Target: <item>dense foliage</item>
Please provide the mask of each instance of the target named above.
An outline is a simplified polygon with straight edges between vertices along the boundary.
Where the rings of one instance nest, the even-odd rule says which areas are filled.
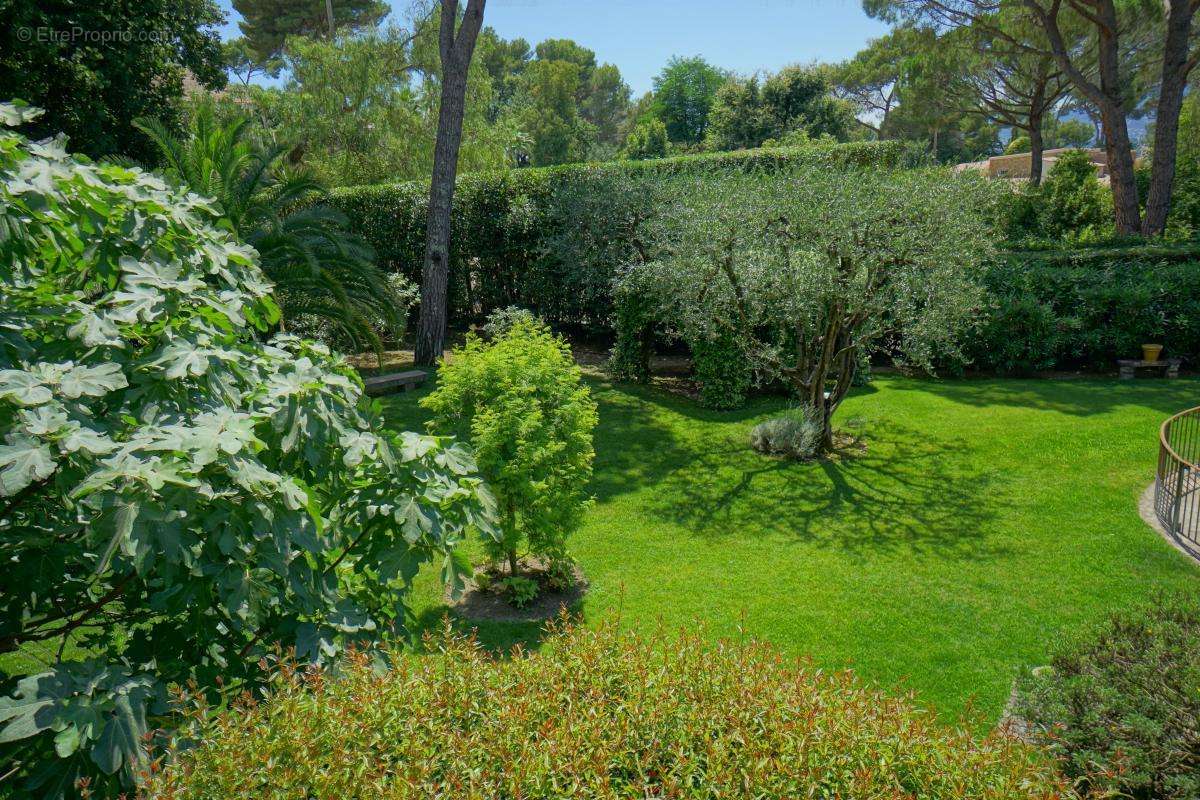
[[[624,378],[644,380],[650,348],[655,339],[652,288],[627,282],[627,266],[659,259],[672,240],[671,221],[679,221],[681,201],[692,193],[673,183],[679,175],[715,176],[746,171],[777,171],[798,163],[844,165],[904,163],[900,143],[865,143],[666,158],[644,162],[522,170],[503,174],[462,176],[457,194],[451,280],[451,318],[462,325],[495,308],[516,304],[531,308],[557,326],[579,326],[616,332],[615,373]],[[976,368],[1006,372],[1077,366],[1111,368],[1114,359],[1135,354],[1142,341],[1164,341],[1168,355],[1200,356],[1200,321],[1194,311],[1200,296],[1200,251],[1188,246],[1129,245],[1103,246],[1011,252],[985,266],[978,329],[965,341],[965,355]],[[334,190],[331,199],[375,249],[383,268],[411,273],[424,244],[424,187],[414,184]],[[707,392],[714,404],[737,405],[737,394],[727,387],[748,387],[747,378],[734,372],[728,384]],[[713,361],[697,367],[713,373],[743,362],[709,345]],[[1005,215],[1024,193],[1001,193]],[[1046,240],[1026,240],[1026,244],[1056,245]],[[937,363],[954,367],[942,354]]]
[[[592,433],[598,421],[596,404],[583,383],[568,344],[538,321],[522,315],[509,315],[509,321],[491,343],[470,335],[464,347],[454,350],[439,371],[437,389],[420,402],[435,415],[429,426],[436,432],[458,434],[472,443],[480,469],[496,498],[500,522],[500,537],[484,541],[494,561],[505,560],[513,576],[519,571],[520,548],[550,564],[569,562],[565,538],[576,529],[589,502],[586,492],[594,456]]]
[[[1135,800],[1181,800],[1200,796],[1200,649],[1200,608],[1193,599],[1161,599],[1154,607],[1114,617],[1089,639],[1061,646],[1049,668],[1023,678],[1013,712],[1031,726],[1031,734],[1058,756],[1066,775],[1097,795],[1129,797]]]
[[[249,44],[230,45],[230,69],[238,75],[282,73],[284,80],[264,86],[249,81],[226,92],[219,101],[231,114],[253,118],[256,136],[268,141],[289,144],[288,159],[306,168],[327,185],[338,186],[404,180],[428,180],[432,167],[441,83],[441,67],[437,41],[440,16],[413,6],[411,19],[379,29],[369,26],[359,33],[343,32],[336,36],[292,37],[278,58],[256,63]],[[482,63],[469,70],[464,105],[464,139],[459,161],[463,171],[500,168],[509,165],[508,148],[516,142],[511,124],[489,117],[496,99],[492,83]],[[313,4],[304,2],[300,12],[307,15]],[[269,0],[293,7],[293,0]],[[334,2],[334,9],[352,8]]]
[[[741,407],[754,383],[755,371],[753,362],[747,358],[744,344],[731,330],[713,331],[692,330],[683,334],[692,357],[693,374],[697,383],[700,403],[708,408],[726,410]],[[681,328],[670,324],[670,312],[664,313],[665,276],[652,272],[652,268],[627,272],[624,280],[629,280],[648,291],[648,299],[652,306],[651,317],[661,324],[666,318],[668,329],[680,334]],[[653,335],[653,329],[642,330],[642,336]]]
[[[493,119],[519,132],[509,155],[517,165],[544,165],[586,160],[605,160],[613,157],[620,142],[630,104],[630,90],[616,65],[598,62],[595,52],[570,39],[560,38],[546,39],[533,48],[523,39],[504,40],[491,29],[483,29],[479,57],[485,66],[494,86],[496,97],[492,112]]]
[[[686,58],[675,56],[654,79],[651,109],[653,116],[663,123],[670,141],[686,144],[699,144],[704,140],[707,129],[709,113],[719,88],[729,78],[729,73],[709,63],[700,56]]]
[[[1111,234],[1111,196],[1096,178],[1096,169],[1085,150],[1070,150],[1058,156],[1041,185],[1025,185],[1010,196],[1001,216],[1001,224],[1007,237],[1015,242],[1027,240],[1046,240],[1071,243],[1102,239]]]
[[[584,224],[609,202],[617,209],[627,206],[629,180],[640,183],[652,198],[662,195],[650,185],[658,177],[674,174],[714,175],[745,171],[773,171],[804,163],[834,167],[899,164],[906,154],[898,142],[806,146],[580,166],[563,166],[496,173],[476,173],[460,176],[455,194],[449,292],[450,320],[463,322],[478,314],[512,305],[527,307],[557,325],[607,325],[612,306],[607,289],[619,264],[601,259],[577,259],[553,244],[571,227]],[[424,252],[428,183],[415,182],[402,184],[334,189],[328,201],[350,218],[352,229],[370,244],[382,269],[402,272],[417,282]],[[617,187],[616,195],[598,194],[586,202],[571,202],[572,214],[556,207],[559,199],[583,194],[572,186],[592,182],[598,192],[609,182]],[[626,239],[610,243],[613,250],[628,249],[630,242]],[[577,294],[574,282],[587,288]],[[621,214],[609,214],[604,219],[617,219]],[[588,216],[574,216],[575,208]]]
[[[623,157],[634,160],[666,157],[669,152],[669,142],[664,124],[656,119],[650,119],[636,125],[627,138],[622,153]]]
[[[116,154],[141,159],[152,158],[154,150],[132,124],[135,118],[148,115],[160,117],[172,128],[179,123],[185,76],[189,74],[200,83],[217,89],[225,83],[218,27],[224,18],[215,0],[131,0],[114,4],[89,0],[11,0],[0,5],[0,97],[17,97],[51,111],[47,119],[30,124],[30,137],[36,139],[65,131],[73,148],[94,158]]]
[[[349,343],[354,352],[380,346],[380,335],[402,338],[406,311],[402,299],[373,262],[373,254],[362,240],[348,231],[346,216],[322,202],[327,189],[307,171],[288,168],[284,161],[289,144],[269,146],[250,140],[250,120],[242,116],[220,123],[211,104],[198,105],[183,136],[174,136],[159,120],[145,119],[135,123],[156,144],[166,177],[216,202],[221,219],[230,225],[238,238],[256,250],[262,270],[274,284],[285,327],[306,317],[323,320],[333,337]]]
[[[461,579],[453,547],[474,530],[491,531],[492,504],[467,449],[446,439],[384,434],[353,370],[322,347],[284,336],[264,341],[279,312],[253,250],[206,221],[218,214],[211,202],[138,170],[71,158],[60,140],[35,143],[6,132],[0,141],[0,498],[0,557],[5,565],[0,621],[0,653],[21,652],[46,664],[44,671],[0,686],[0,746],[8,779],[55,798],[87,774],[96,793],[130,785],[143,764],[142,737],[164,721],[166,684],[194,681],[201,691],[250,687],[260,676],[254,664],[276,641],[314,662],[334,656],[347,644],[403,623],[406,589],[421,563],[440,556],[449,581]],[[30,109],[4,104],[0,115],[12,124],[35,115]]]
[[[1085,148],[1090,146],[1095,138],[1095,130],[1092,125],[1080,119],[1060,118],[1055,117],[1044,121],[1042,129],[1042,144],[1045,149],[1070,148]],[[1026,153],[1030,152],[1031,140],[1028,134],[1018,134],[1011,137],[1004,149],[1004,154]]]
[[[802,134],[811,138],[830,137],[836,140],[845,140],[854,126],[851,104],[832,98],[829,94],[830,88],[825,72],[815,67],[790,66],[760,81],[757,76],[741,79],[730,79],[718,90],[709,113],[705,144],[712,150],[731,150],[761,146],[769,140],[779,140],[790,134]]]
[[[387,5],[370,0],[331,4],[337,35],[329,36],[320,0],[238,0],[252,9],[252,17],[242,21],[245,36],[226,45],[229,68],[243,82],[227,99],[262,126],[263,137],[296,143],[290,154],[333,186],[420,179],[431,172],[442,76],[438,45],[440,3],[412,2],[380,26]],[[630,90],[614,63],[599,63],[594,52],[569,39],[546,39],[533,48],[523,39],[504,40],[493,29],[482,29],[468,70],[459,170],[463,172],[614,158],[626,133]],[[283,73],[284,80],[273,85],[257,85],[250,77]]]
[[[1192,245],[1174,247],[1145,245],[1066,250],[1012,252],[988,267],[983,279],[987,291],[978,331],[968,341],[965,352],[976,368],[1004,373],[1027,373],[1038,370],[1082,367],[1106,370],[1114,368],[1116,359],[1138,357],[1142,343],[1155,342],[1165,344],[1164,357],[1183,357],[1190,362],[1200,355],[1200,249]]]
[[[505,797],[604,799],[660,797],[705,799],[835,797],[869,800],[915,796],[928,800],[1052,800],[1067,792],[1037,751],[999,734],[979,739],[963,728],[947,728],[906,697],[894,698],[865,687],[850,672],[828,672],[785,658],[763,643],[710,642],[693,633],[662,643],[605,628],[598,631],[567,628],[556,633],[537,654],[517,653],[511,658],[493,658],[472,641],[442,636],[438,656],[415,661],[394,653],[392,672],[374,670],[367,655],[352,656],[341,677],[279,669],[270,700],[216,716],[197,711],[192,735],[201,742],[155,778],[146,796],[160,800],[223,797],[289,798],[299,796],[354,798],[451,796],[471,800]]]
[[[326,16],[326,6],[304,0],[233,0],[232,6],[242,17],[239,28],[249,49],[261,60],[279,55],[288,37],[319,37],[328,35],[330,24],[337,30],[357,30],[372,27],[388,13],[388,6],[380,0],[343,0],[328,7],[333,14],[332,21]]]
[[[659,304],[659,319],[697,351],[714,344],[722,349],[720,364],[747,364],[763,378],[782,381],[800,402],[821,414],[824,449],[832,446],[831,416],[852,386],[861,357],[883,347],[916,366],[930,367],[938,354],[958,355],[961,338],[982,296],[977,277],[992,251],[990,214],[994,213],[994,193],[981,179],[950,176],[940,171],[822,170],[803,168],[773,175],[733,175],[720,180],[677,178],[670,194],[682,198],[677,218],[669,221],[671,247],[663,257],[639,268]]]
[[[1177,142],[1177,169],[1172,197],[1171,215],[1168,220],[1168,237],[1173,238],[1200,238],[1200,95],[1191,91],[1185,100],[1181,112]],[[1148,186],[1150,176],[1144,167],[1139,173],[1139,191],[1143,193]]]

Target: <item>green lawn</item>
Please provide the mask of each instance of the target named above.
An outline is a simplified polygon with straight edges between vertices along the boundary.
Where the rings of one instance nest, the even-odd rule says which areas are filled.
[[[1143,524],[1136,511],[1136,499],[1152,477],[1158,426],[1167,415],[1198,403],[1200,381],[1110,381],[922,380],[883,376],[847,400],[836,418],[862,435],[866,452],[844,461],[797,464],[763,458],[745,445],[750,427],[783,404],[765,399],[740,412],[709,412],[673,395],[589,379],[600,403],[593,508],[569,545],[592,583],[583,610],[589,624],[618,616],[623,626],[652,631],[702,625],[713,635],[737,635],[739,627],[794,654],[811,654],[822,666],[849,666],[884,686],[906,686],[948,716],[973,708],[978,726],[997,719],[1017,667],[1044,663],[1051,640],[1097,620],[1107,611],[1147,600],[1159,589],[1200,591],[1200,570]],[[481,627],[480,637],[496,647],[519,641],[536,646],[538,631],[534,625],[491,624]],[[424,416],[413,393],[386,400],[388,419],[397,428],[421,428]],[[446,611],[431,573],[422,577],[415,603],[425,624],[434,624]]]

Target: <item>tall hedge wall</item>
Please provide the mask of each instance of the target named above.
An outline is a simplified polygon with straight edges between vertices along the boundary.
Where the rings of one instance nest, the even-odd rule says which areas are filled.
[[[459,178],[454,203],[450,287],[450,317],[460,322],[489,310],[515,304],[537,309],[557,309],[553,322],[569,325],[595,324],[608,310],[562,309],[558,299],[542,296],[558,282],[533,279],[533,267],[545,254],[545,243],[554,233],[549,204],[559,186],[594,174],[613,171],[635,176],[714,173],[758,170],[767,172],[798,165],[859,166],[900,166],[911,154],[900,142],[849,143],[792,148],[776,148],[693,155],[642,161],[622,161],[515,170],[498,173],[468,173]],[[424,255],[428,184],[413,182],[341,188],[332,193],[331,202],[349,217],[352,227],[374,247],[380,266],[418,281]]]
[[[1152,245],[1118,248],[1109,247],[1041,252],[1012,252],[990,269],[985,277],[989,298],[979,335],[967,347],[976,367],[1004,373],[1019,373],[1058,368],[1113,369],[1116,359],[1139,357],[1141,343],[1165,344],[1165,357],[1183,357],[1194,369],[1200,359],[1200,243],[1180,245]]]
[[[976,335],[966,348],[974,367],[989,371],[1016,373],[1058,368],[1112,368],[1117,357],[1134,357],[1143,342],[1162,342],[1167,353],[1200,364],[1200,243],[1166,245],[1111,243],[1088,248],[1012,251],[990,269],[985,279],[990,294]],[[455,201],[450,301],[451,320],[462,323],[496,308],[515,304],[535,309],[558,325],[609,327],[612,298],[567,285],[581,277],[547,256],[563,217],[553,205],[561,188],[610,174],[641,176],[768,171],[799,165],[858,166],[903,166],[908,156],[904,147],[892,141],[798,148],[765,149],[631,162],[613,162],[462,175]],[[428,187],[423,182],[341,188],[331,198],[375,249],[381,265],[418,281],[423,258]],[[585,275],[593,286],[606,286],[610,273]],[[615,268],[605,264],[586,268],[594,271]]]

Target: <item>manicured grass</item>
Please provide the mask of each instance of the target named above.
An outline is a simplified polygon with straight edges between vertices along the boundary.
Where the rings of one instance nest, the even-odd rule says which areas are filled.
[[[1033,380],[922,380],[888,376],[854,393],[838,412],[838,423],[861,434],[866,450],[844,460],[799,464],[767,459],[745,444],[751,426],[784,405],[782,400],[760,400],[741,412],[710,412],[663,392],[589,379],[600,404],[593,510],[569,545],[592,583],[583,610],[588,623],[618,617],[622,625],[644,629],[704,626],[711,636],[752,634],[828,666],[850,666],[879,685],[907,687],[948,717],[972,710],[976,726],[994,723],[1007,699],[1015,669],[1045,662],[1051,641],[1099,620],[1107,611],[1147,601],[1160,589],[1200,593],[1200,569],[1161,540],[1137,515],[1137,497],[1153,477],[1158,425],[1167,415],[1198,403],[1200,381]],[[384,410],[396,428],[421,429],[425,415],[416,402],[423,391],[387,399]],[[480,638],[496,647],[538,642],[537,625],[480,625]],[[432,569],[423,576],[414,601],[423,623],[433,625],[446,613]]]

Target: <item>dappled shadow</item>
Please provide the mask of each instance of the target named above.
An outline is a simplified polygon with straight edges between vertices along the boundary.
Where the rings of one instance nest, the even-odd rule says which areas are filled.
[[[599,403],[600,424],[595,436],[596,458],[589,492],[602,504],[624,494],[645,491],[647,516],[677,523],[694,534],[710,537],[783,535],[854,553],[904,549],[979,560],[1004,554],[987,541],[986,528],[1003,499],[1003,476],[982,473],[970,466],[965,439],[932,439],[928,434],[878,420],[857,432],[864,446],[833,460],[799,463],[765,457],[751,450],[747,440],[749,423],[787,405],[785,398],[759,397],[734,412],[713,411],[655,388],[612,383],[596,375],[587,379]],[[947,382],[899,378],[892,387],[969,398],[979,391],[1019,398],[1024,390],[1047,404],[1058,394],[1042,391],[1041,382],[977,381]],[[480,629],[489,646],[506,649],[517,641],[530,646],[541,630],[537,624],[489,623]],[[385,406],[389,423],[418,427],[424,414],[416,405],[417,392],[392,399]],[[1083,404],[1089,392],[1072,390],[1065,402]],[[448,609],[440,605],[427,612],[436,623]],[[877,391],[870,386],[855,388],[852,397]],[[1007,383],[1023,384],[1009,391]]]
[[[539,650],[547,634],[545,621],[521,622],[500,622],[496,621],[478,622],[464,619],[455,615],[446,603],[425,608],[411,624],[417,639],[414,650],[419,653],[429,652],[423,639],[426,633],[436,637],[443,629],[444,621],[448,618],[454,631],[464,635],[473,634],[481,646],[494,653],[502,655],[511,654],[514,647],[519,646],[525,651]],[[580,606],[572,611],[572,617],[581,620],[585,619]]]
[[[436,380],[431,380],[410,391],[406,391],[382,397],[376,399],[387,427],[394,431],[414,431],[422,433],[426,432],[425,422],[431,417],[430,413],[419,405],[420,399],[432,392],[436,384]]]
[[[694,458],[693,448],[711,443],[714,431],[742,430],[747,424],[769,416],[788,406],[791,402],[787,397],[765,394],[753,397],[742,407],[731,410],[709,410],[691,399],[673,394],[657,387],[613,382],[592,375],[588,381],[598,401],[600,422],[595,435],[596,460],[589,490],[601,503],[620,494],[656,486]],[[878,390],[870,386],[852,389],[851,398]]]
[[[605,383],[596,384],[600,420],[594,440],[596,455],[589,491],[600,503],[622,494],[658,484],[677,467],[676,455],[681,444],[673,425],[659,417],[676,411],[675,405],[688,405],[688,401],[664,396],[655,389],[624,385],[613,387]]]
[[[781,536],[857,554],[871,555],[901,549],[971,560],[1001,557],[1006,551],[988,542],[987,527],[1003,500],[1000,476],[977,473],[962,456],[966,443],[961,440],[931,440],[927,435],[889,423],[874,422],[862,432],[864,449],[835,458],[801,463],[766,457],[754,452],[741,436],[693,447],[685,463],[663,479],[647,507],[648,512],[705,537],[750,537]]]
[[[1121,407],[1145,407],[1168,415],[1200,403],[1200,381],[1193,377],[1173,380],[1145,378],[1133,380],[1090,378],[1021,379],[965,378],[947,380],[925,379],[905,379],[893,381],[892,387],[902,391],[917,391],[944,398],[961,404],[982,407],[1003,405],[1051,411],[1082,416],[1105,413]]]

